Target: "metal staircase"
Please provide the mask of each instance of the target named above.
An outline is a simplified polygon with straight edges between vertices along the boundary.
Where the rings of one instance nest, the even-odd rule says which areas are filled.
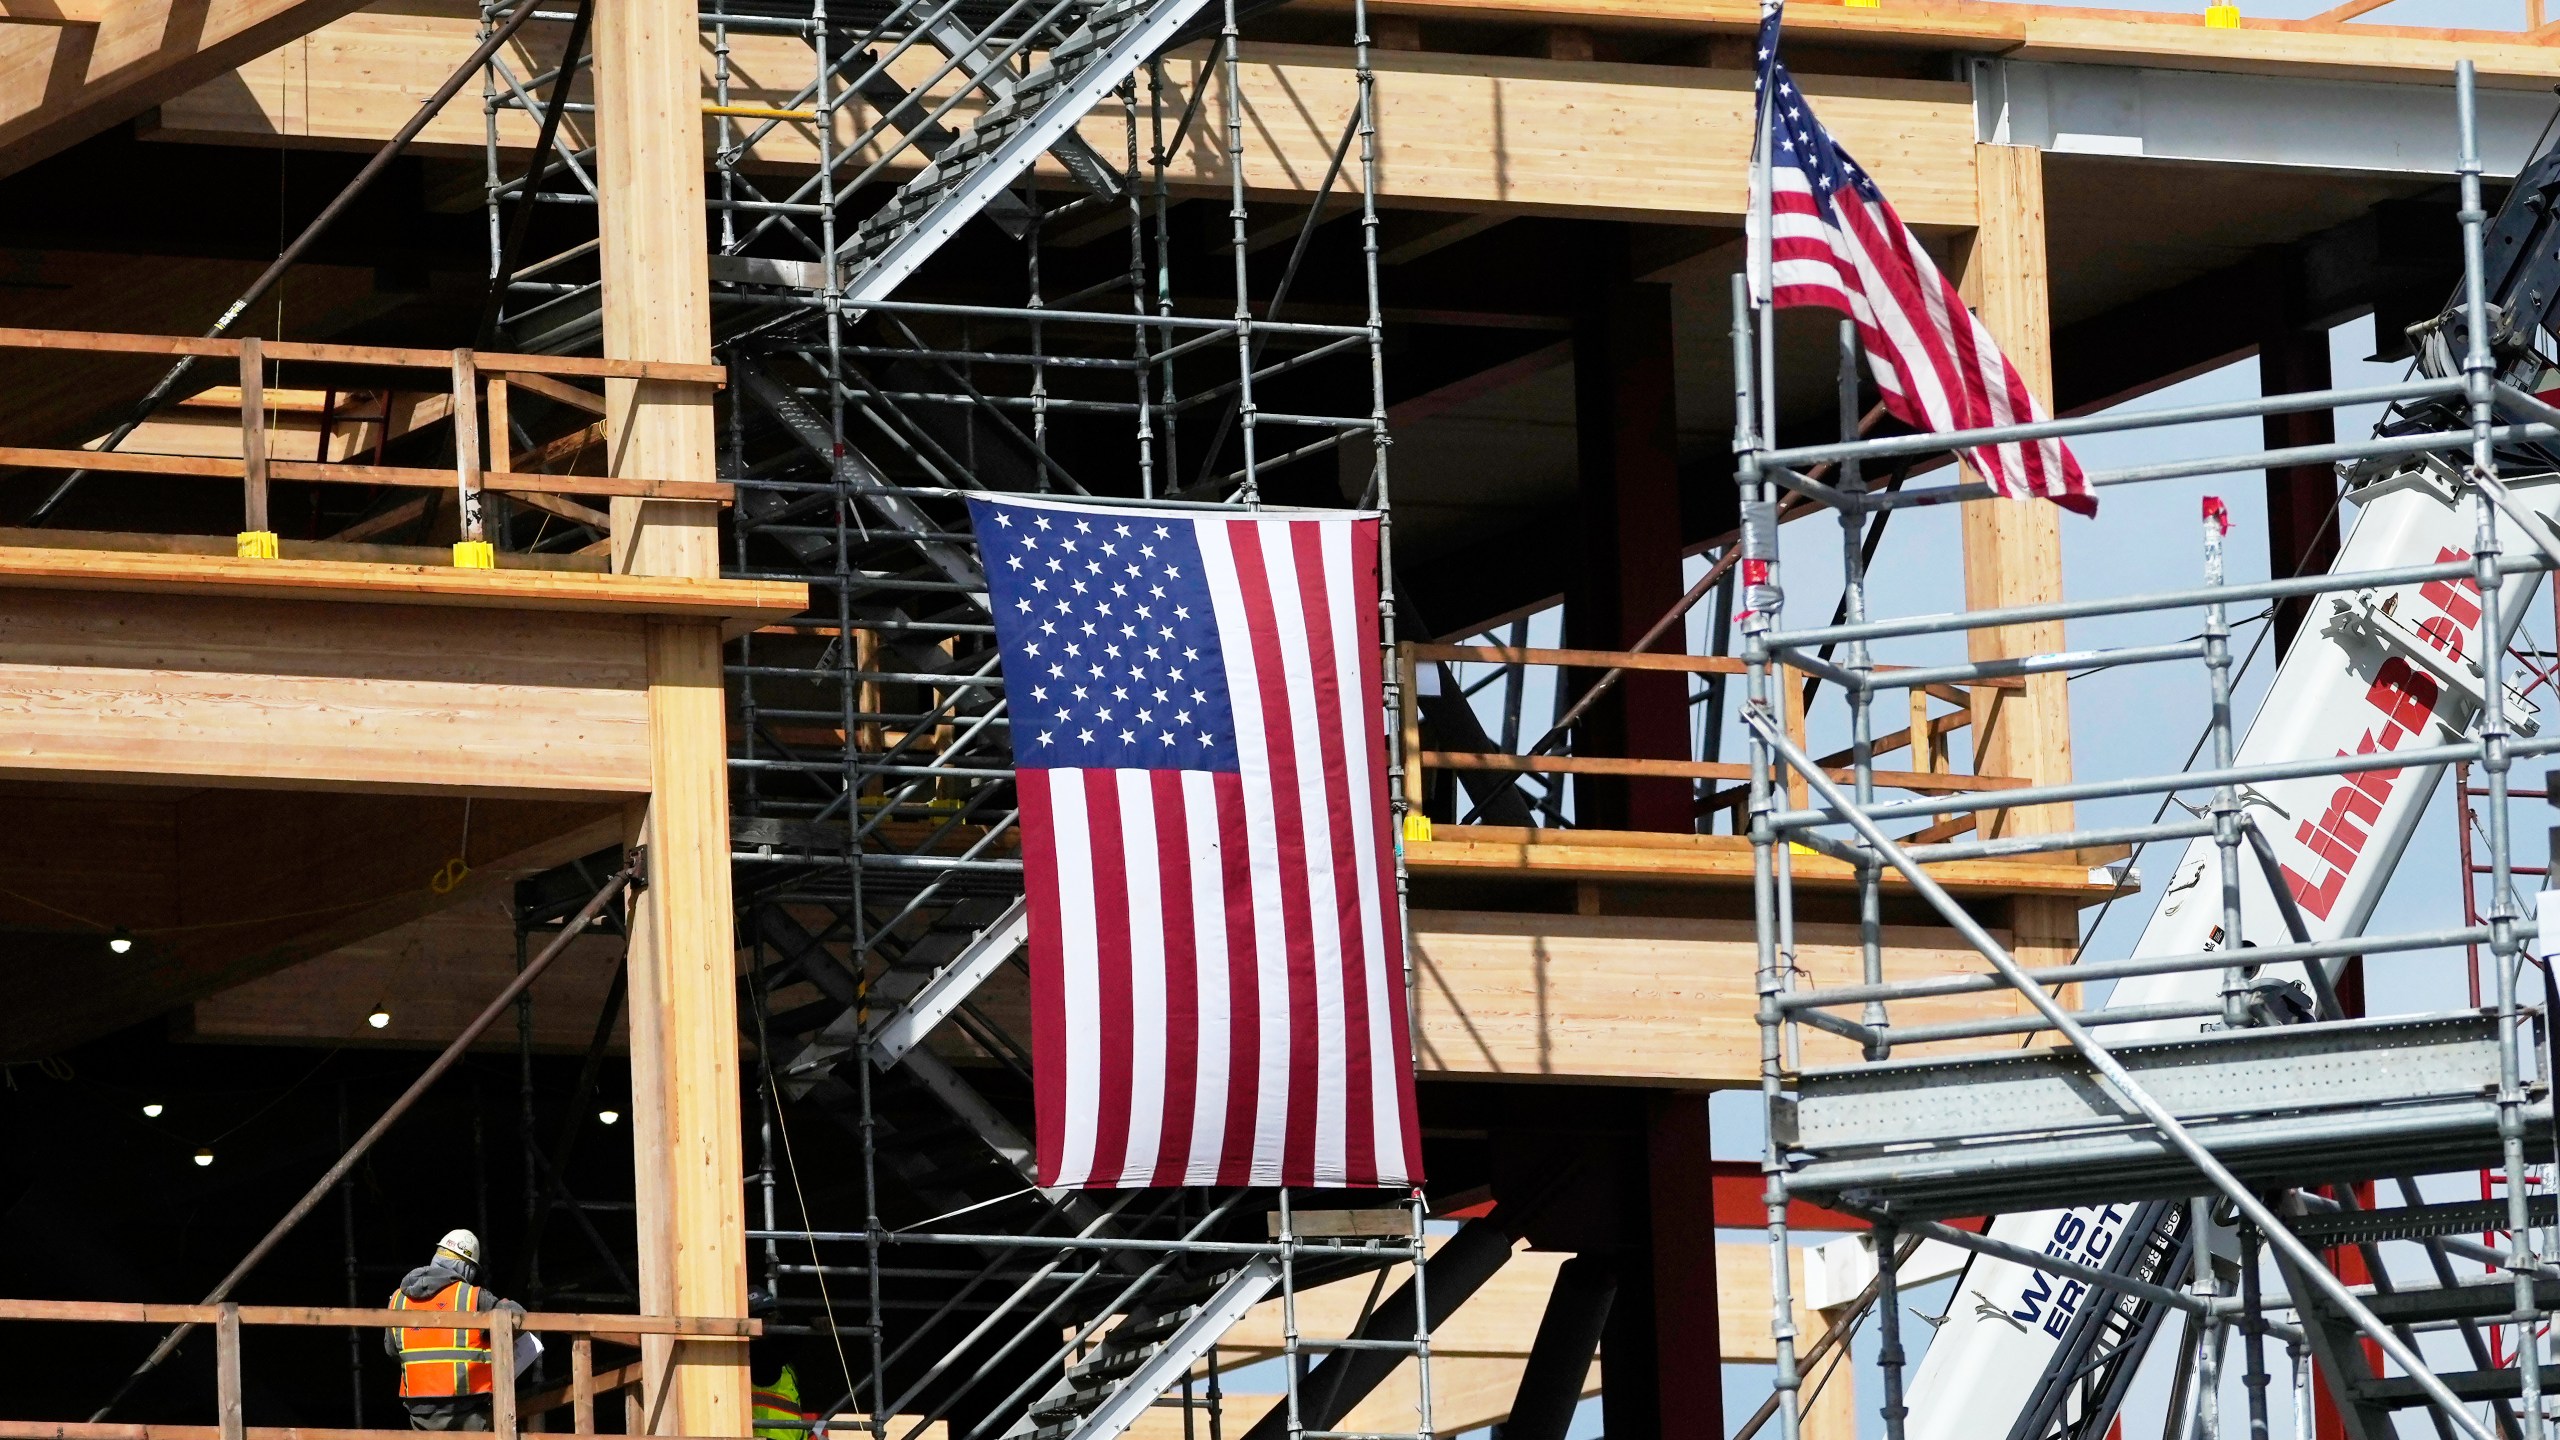
[[[1105,1440],[1126,1430],[1160,1394],[1178,1385],[1183,1375],[1281,1281],[1277,1265],[1259,1257],[1240,1267],[1175,1287],[1130,1311],[1029,1406],[1000,1440]]]
[[[1030,229],[1034,208],[1014,189],[1045,152],[1092,197],[1120,200],[1131,182],[1076,131],[1095,107],[1197,19],[1209,0],[1014,0],[904,0],[857,22],[839,16],[787,21],[761,6],[713,3],[702,16],[721,64],[720,136],[711,156],[721,183],[710,199],[721,226],[711,265],[716,294],[730,301],[715,320],[715,334],[732,335],[773,318],[766,304],[775,292],[838,296],[851,309],[886,297],[973,218],[982,216],[1017,241]],[[601,334],[600,279],[562,280],[579,269],[578,247],[510,271],[512,308],[501,311],[500,325],[516,349],[562,354],[593,345]],[[728,35],[794,33],[810,47],[811,79],[765,103],[731,105]],[[594,150],[563,138],[540,184],[528,192],[523,176],[491,185],[490,203],[593,205]],[[818,136],[820,164],[787,192],[766,194],[751,163],[778,128],[797,123]],[[916,171],[876,211],[854,223],[863,196],[909,167]],[[535,78],[508,75],[498,90],[526,98]]]
[[[845,300],[854,307],[884,297],[945,243],[958,228],[1023,175],[1042,153],[1061,143],[1088,112],[1196,16],[1208,0],[1105,0],[1049,52],[1041,64],[1017,82],[1003,68],[1015,45],[989,56],[986,36],[960,53],[978,62],[965,83],[995,96],[981,117],[861,224],[843,252]]]

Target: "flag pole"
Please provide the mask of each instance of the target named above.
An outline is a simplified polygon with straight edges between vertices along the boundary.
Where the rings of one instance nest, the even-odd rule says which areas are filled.
[[[1750,258],[1752,301],[1756,321],[1760,436],[1762,445],[1777,444],[1774,374],[1773,176],[1772,129],[1775,96],[1767,92],[1773,69],[1767,62],[1774,57],[1755,55],[1757,105],[1753,187],[1749,201],[1751,213]],[[1769,25],[1770,20],[1781,15],[1784,0],[1762,0],[1762,22],[1774,52],[1781,23]]]

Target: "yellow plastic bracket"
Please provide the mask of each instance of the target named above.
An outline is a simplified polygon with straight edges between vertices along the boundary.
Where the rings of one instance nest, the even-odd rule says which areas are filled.
[[[1845,8],[1859,8],[1876,9],[1880,8],[1880,0],[1841,0]]]
[[[1427,843],[1433,839],[1433,825],[1428,815],[1416,811],[1407,813],[1403,822],[1403,837],[1407,843]]]
[[[236,535],[236,554],[239,559],[280,559],[279,538],[275,531],[242,531]]]
[[[2236,4],[2209,4],[2205,14],[2205,23],[2207,28],[2235,30],[2241,28],[2240,10]]]
[[[456,541],[453,546],[453,564],[455,568],[489,570],[495,568],[494,550],[491,541]]]

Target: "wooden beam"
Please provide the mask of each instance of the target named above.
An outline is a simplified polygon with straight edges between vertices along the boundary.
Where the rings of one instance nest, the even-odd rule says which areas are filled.
[[[11,174],[157,104],[184,93],[358,8],[363,0],[118,0],[105,6],[77,5],[66,15],[78,23],[0,25],[0,175]],[[84,12],[95,15],[95,24],[77,20]]]
[[[807,609],[807,587],[802,584],[524,570],[466,571],[432,565],[404,566],[316,560],[284,565],[183,551],[121,551],[0,545],[0,591],[91,591],[297,601],[364,606],[425,607],[448,611],[515,611],[701,622],[731,635]],[[447,626],[473,623],[449,618]]]
[[[1759,1073],[1755,945],[1750,921],[1422,909],[1411,912],[1417,1071],[1425,1079],[1509,1079],[1710,1089],[1757,1085]],[[1943,927],[1891,925],[1885,931],[1887,974],[1896,979],[1984,973],[1981,958]],[[1863,965],[1854,926],[1799,923],[1797,963],[1810,987],[1858,983]],[[1903,1024],[2020,1014],[2019,1001],[2004,991],[1989,991],[1897,1005],[1894,1017]],[[984,983],[972,1002],[992,1021],[1018,1037],[1030,1034],[1027,990],[1019,972],[1004,971]],[[1844,1040],[1807,1029],[1802,1036],[1807,1064],[1846,1063],[1856,1052]],[[947,1029],[932,1042],[955,1061],[981,1058],[965,1037]]]
[[[0,992],[0,1059],[34,1058],[166,1012],[457,904],[497,900],[517,878],[614,843],[617,808],[590,803],[288,791],[10,783],[7,792],[12,824],[0,830],[0,872],[8,876],[0,916],[23,934]],[[108,950],[106,933],[124,926],[137,941],[125,954]],[[471,872],[439,894],[436,883],[458,856]]]
[[[237,360],[253,344],[267,360],[417,369],[451,373],[454,351],[302,341],[267,341],[109,331],[62,330],[22,327],[0,327],[0,349],[225,359]],[[641,360],[521,354],[510,352],[472,352],[474,369],[487,374],[565,376],[634,380],[661,380],[716,386],[725,381],[725,370],[709,361]]]
[[[188,1039],[215,1042],[437,1049],[446,1043],[514,976],[515,930],[508,896],[491,891],[197,1001],[183,1032]],[[583,1053],[624,957],[620,938],[591,932],[576,939],[545,975],[532,996],[533,1044],[545,1053]],[[518,1040],[512,1024],[495,1027],[482,1041],[483,1048],[512,1051]],[[375,1030],[366,1018],[377,1004],[390,1015],[389,1025]],[[615,1021],[613,1046],[627,1046],[625,1021]]]
[[[269,456],[272,460],[312,463],[341,461],[373,450],[382,437],[382,403],[378,394],[342,394],[331,412],[325,454],[319,422],[323,407],[315,403],[322,392],[277,391],[267,390]],[[213,387],[165,410],[136,427],[118,450],[135,454],[237,458],[242,452],[242,433],[238,421],[239,387]],[[389,438],[394,440],[449,416],[449,397],[404,394],[396,398]]]
[[[1408,264],[1483,233],[1502,223],[1508,217],[1493,213],[1422,216],[1411,223],[1387,224],[1379,259],[1382,265],[1393,266]]]
[[[1750,74],[1688,67],[1375,51],[1383,204],[1504,215],[1535,213],[1738,222],[1744,208],[1744,168],[1728,161],[1750,144]],[[368,11],[328,27],[301,45],[245,65],[236,81],[206,87],[162,106],[154,136],[238,145],[296,140],[327,147],[376,143],[409,114],[398,98],[439,80],[472,46],[476,12],[455,5],[431,13]],[[1908,221],[1962,227],[1973,220],[1971,91],[1949,82],[1806,76],[1828,125],[1880,180]],[[1255,135],[1246,178],[1254,198],[1306,201],[1321,183],[1357,89],[1348,51],[1333,46],[1247,45],[1242,80],[1246,123]],[[782,103],[807,67],[806,47],[789,37],[736,34],[730,40],[737,75],[774,78],[769,89],[732,90],[739,102]],[[1172,160],[1171,183],[1184,191],[1226,193],[1224,132],[1198,126]],[[749,164],[805,168],[817,159],[809,126],[778,125],[752,151]],[[1181,110],[1204,71],[1211,79],[1208,114],[1222,103],[1205,46],[1178,51],[1168,62],[1168,105]],[[457,106],[422,135],[422,144],[477,156],[483,143],[482,116]],[[532,117],[510,110],[498,117],[504,143],[525,150],[535,137]],[[1118,119],[1098,113],[1086,122],[1088,140],[1112,154],[1123,141]],[[512,63],[546,69],[560,40],[547,32]],[[849,104],[845,140],[874,116]],[[919,80],[939,61],[907,56]],[[1046,183],[1072,183],[1044,161]]]
[[[0,0],[0,24],[69,25],[96,26],[109,19],[118,7],[120,0]]]
[[[102,553],[198,556],[227,560],[236,558],[236,543],[231,535],[171,535],[0,527],[0,549],[18,547],[79,550]],[[351,527],[328,540],[283,539],[280,543],[282,559],[389,566],[449,567],[450,550],[438,547],[357,542],[404,522],[395,511]],[[571,554],[502,552],[496,557],[499,569],[604,574],[605,561]],[[409,511],[405,519],[416,520],[422,509]]]
[[[78,587],[13,587],[0,611],[0,770],[23,776],[295,788],[355,788],[380,793],[600,797],[646,794],[651,782],[644,618],[500,613],[411,605],[316,603],[175,589],[124,593],[102,606]],[[273,569],[302,569],[295,561],[231,562]],[[542,572],[463,572],[556,578]],[[103,565],[129,557],[91,555]]]
[[[1803,43],[1886,52],[1939,51],[2010,54],[2019,58],[2383,80],[2441,79],[2461,57],[2475,58],[2485,82],[2519,88],[2548,84],[2549,61],[2528,38],[2512,30],[2350,23],[2325,16],[2289,21],[2250,14],[2241,30],[2207,28],[2201,3],[2175,12],[2088,8],[2067,4],[1969,3],[1965,0],[1896,0],[1883,6],[1808,5],[1788,13],[1788,33]],[[1495,23],[1540,29],[1565,23],[1659,35],[1749,37],[1759,23],[1756,0],[1389,0],[1390,12],[1426,22]],[[1299,0],[1303,8],[1317,12],[1350,10],[1349,0]]]
[[[1753,928],[1748,921],[1415,910],[1412,916],[1418,1063],[1423,1075],[1574,1079],[1710,1087],[1757,1084],[1759,1059]],[[1889,925],[1885,932],[1887,975],[1896,979],[1982,973],[1982,960],[1947,929]],[[1862,961],[1854,926],[1799,923],[1797,961],[1806,988],[1859,983]],[[1991,991],[1897,1006],[1895,1019],[1902,1024],[2017,1014],[2022,1007],[2013,994]],[[1849,1063],[1858,1057],[1851,1043],[1808,1028],[1804,1033],[1805,1064]]]

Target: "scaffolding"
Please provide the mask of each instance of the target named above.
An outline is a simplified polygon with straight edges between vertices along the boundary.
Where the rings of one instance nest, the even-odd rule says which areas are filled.
[[[2304,1407],[2314,1361],[2348,1435],[2390,1435],[2400,1412],[2421,1412],[2440,1434],[2546,1434],[2543,1330],[2555,1309],[2549,1029],[2522,976],[2536,927],[2514,887],[2513,766],[2560,751],[2560,736],[2522,734],[2509,650],[2531,586],[2560,560],[2548,527],[2514,488],[2551,480],[2560,415],[2532,395],[2550,362],[2537,337],[2508,334],[2484,289],[2482,186],[2469,66],[2458,72],[2464,288],[2435,331],[2444,343],[2404,383],[1926,436],[1860,440],[1855,329],[1841,325],[1839,442],[1778,445],[1770,316],[1736,277],[1733,340],[1746,599],[1741,615],[1748,738],[1778,1412],[1785,1440],[1797,1437],[1798,1357],[1789,1291],[1788,1202],[1806,1198],[1871,1218],[1879,1257],[1923,1236],[2020,1268],[2072,1323],[2010,1354],[2046,1377],[2009,1433],[2016,1440],[2104,1435],[2149,1339],[2174,1315],[2183,1332],[2168,1434],[2220,1434],[2224,1342],[2241,1338],[2249,1434],[2268,1434],[2271,1341],[2285,1344]],[[1925,452],[2378,402],[2394,407],[2371,439],[2093,472],[2097,488],[2335,462],[2361,504],[2425,478],[2469,524],[2468,554],[2338,573],[2226,584],[2219,517],[2203,517],[2202,584],[2142,594],[1905,617],[1873,612],[1862,542],[1892,509],[1934,504],[2007,504],[1973,481],[1880,491],[1864,480]],[[2309,596],[2347,608],[2430,585],[2476,590],[2475,722],[2458,735],[2415,730],[2397,752],[2250,759],[2233,720],[2232,607]],[[2211,713],[2202,768],[2155,776],[2039,784],[1968,796],[1881,797],[1873,714],[1879,695],[1921,687],[2182,663],[2200,666]],[[2263,826],[2286,782],[2349,783],[2384,772],[2433,778],[2457,764],[2486,824],[2462,865],[2488,880],[2486,912],[2441,930],[2313,939]],[[2193,842],[2192,901],[2216,927],[2205,945],[2034,969],[1931,877],[1933,862],[2152,844]],[[2145,613],[2200,621],[2186,640],[1897,669],[1878,662],[1899,640]],[[2344,1008],[2332,980],[2350,957],[2400,956],[2484,946],[2491,985],[2473,1008],[2369,1020]],[[1856,866],[1864,982],[1815,990],[1797,981],[1791,857],[1800,847]],[[1846,597],[1835,624],[1787,629],[1781,622],[1781,497],[1839,518]],[[1880,931],[1888,885],[1981,954],[1992,974],[1899,981],[1888,978]],[[1909,1411],[1896,1263],[1884,1260],[1876,1283],[1886,1435],[1951,1423]],[[2027,807],[2158,796],[2164,821],[2036,834],[2001,823]],[[1810,754],[1784,703],[1817,679],[1833,690],[1852,739],[1844,776]],[[1904,1007],[1933,995],[2007,990],[2024,1002],[2016,1019],[1912,1024]],[[1983,1213],[2049,1212],[2088,1243],[2039,1248],[1942,1222]],[[2074,986],[2160,976],[2149,1005],[2083,1005]],[[2497,1174],[2496,1193],[2442,1204],[2418,1177]],[[1807,1028],[1851,1042],[1853,1063],[1806,1066]],[[1969,1409],[1960,1433],[1997,1433],[2009,1416]],[[1933,827],[1953,808],[1972,815],[1973,839]],[[2425,1267],[2384,1265],[2384,1243],[2426,1256]],[[2397,1186],[2399,1205],[2375,1209],[2374,1181]],[[2203,792],[2206,803],[2171,811],[2179,792]]]
[[[1258,1305],[1277,1305],[1285,1394],[1255,1440],[1374,1440],[1345,1421],[1386,1370],[1415,1361],[1413,1437],[1431,1435],[1421,1198],[1307,1217],[1306,1197],[1228,1189],[1082,1194],[1039,1189],[1032,1149],[996,1101],[1026,1091],[1030,1054],[999,993],[1020,994],[1024,885],[1006,705],[965,496],[1016,491],[1169,512],[1350,505],[1390,515],[1377,267],[1376,157],[1365,9],[1348,20],[1358,88],[1326,170],[1303,206],[1249,196],[1248,95],[1236,0],[709,0],[703,7],[715,344],[728,373],[719,469],[736,490],[728,574],[807,582],[813,609],[731,647],[733,837],[741,939],[754,958],[741,1021],[756,1064],[749,1199],[756,1302],[771,1334],[823,1337],[841,1364],[842,1389],[814,1423],[908,1440],[943,1422],[953,1440],[1116,1435],[1158,1403],[1180,1406],[1185,1436],[1226,1434],[1219,1339]],[[494,56],[483,88],[494,332],[535,353],[593,347],[602,330],[592,226],[597,168],[577,86],[590,9],[539,13],[557,45]],[[1370,1294],[1348,1336],[1300,1333],[1302,1291],[1367,1278]],[[1348,314],[1291,302],[1303,275],[1354,276],[1366,303]],[[821,1187],[811,1178],[849,1150],[850,1183]],[[528,1194],[540,1214],[575,1202]],[[513,12],[488,5],[484,36]]]

